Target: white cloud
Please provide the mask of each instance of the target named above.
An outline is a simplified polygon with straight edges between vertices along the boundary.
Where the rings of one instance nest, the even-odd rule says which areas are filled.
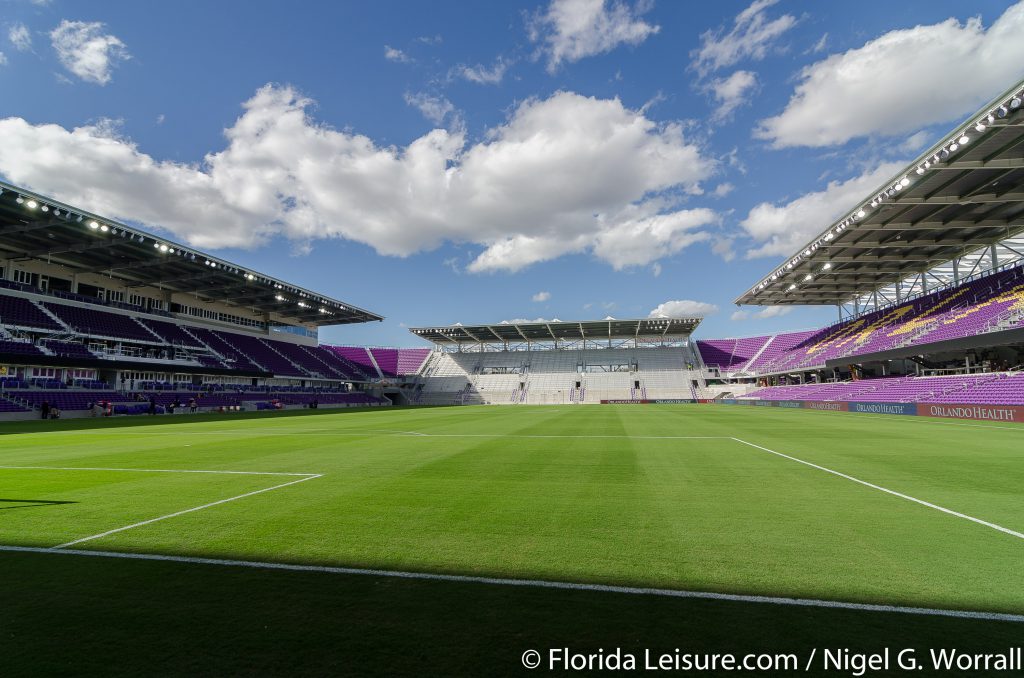
[[[1024,1],[1009,8],[987,31],[977,16],[962,24],[954,18],[939,23],[892,31],[845,53],[834,55],[804,68],[795,91],[782,114],[762,120],[755,136],[770,141],[774,147],[810,146],[815,147],[835,145],[866,135],[898,136],[916,131],[927,125],[951,121],[968,113],[1021,77],[1020,63],[1024,63]]]
[[[550,292],[545,291],[541,291],[532,296],[532,302],[544,302],[550,300],[551,296]]]
[[[110,82],[112,70],[117,63],[131,58],[124,43],[114,35],[104,33],[104,24],[97,22],[84,22],[63,20],[50,34],[51,42],[62,65],[70,72],[84,81],[104,85]]]
[[[712,252],[720,257],[726,262],[730,262],[735,258],[736,254],[734,247],[736,239],[728,237],[716,237],[712,244]]]
[[[404,52],[402,50],[385,45],[384,48],[384,55],[386,60],[398,63],[410,63],[414,60]]]
[[[308,117],[313,102],[290,88],[267,85],[244,104],[244,113],[226,131],[227,145],[197,165],[156,160],[106,126],[92,125],[71,129],[14,118],[0,119],[0,172],[11,181],[96,212],[163,229],[198,247],[255,247],[278,235],[300,244],[323,238],[342,238],[371,245],[379,254],[405,256],[449,242],[477,244],[485,249],[468,267],[472,272],[514,270],[570,252],[590,252],[614,266],[645,265],[707,236],[699,228],[718,219],[711,210],[679,208],[687,193],[700,193],[700,182],[715,171],[716,163],[684,138],[681,124],[658,124],[615,99],[603,100],[566,92],[521,103],[503,124],[488,130],[480,142],[468,143],[463,130],[434,129],[403,147],[379,146],[363,135],[333,129]]]
[[[597,234],[593,248],[595,255],[612,264],[616,270],[631,266],[644,265],[678,252],[690,245],[711,238],[707,232],[695,230],[700,227],[717,224],[720,220],[716,212],[706,208],[698,208],[629,219],[608,227]]]
[[[446,98],[442,96],[434,96],[423,93],[412,94],[406,93],[404,97],[406,103],[418,109],[423,116],[435,125],[442,125],[445,119],[451,115],[458,125],[459,117],[453,104]]]
[[[660,277],[662,271],[662,267],[660,263],[654,262],[651,266],[651,272],[654,277]]]
[[[714,71],[731,66],[745,59],[760,60],[764,58],[777,39],[797,24],[797,18],[787,14],[769,21],[765,11],[779,0],[756,0],[736,17],[732,28],[727,34],[723,28],[716,31],[707,31],[701,35],[701,47],[692,52],[692,66],[702,77]]]
[[[8,62],[6,55],[2,52],[0,52],[0,66],[5,66]]]
[[[477,84],[492,85],[500,84],[504,77],[508,68],[511,64],[503,58],[498,58],[493,65],[489,68],[481,64],[477,64],[473,66],[461,64],[454,69],[455,75],[469,81]]]
[[[903,143],[897,147],[900,152],[908,155],[913,154],[922,149],[933,136],[928,132],[923,130],[908,137]]]
[[[714,197],[721,198],[726,196],[732,192],[735,188],[733,184],[729,182],[724,182],[717,185],[713,191],[712,194]]]
[[[662,303],[650,311],[648,317],[652,318],[667,317],[681,317],[697,315],[706,315],[715,313],[720,309],[717,305],[709,303],[691,300],[671,300]]]
[[[834,221],[903,167],[902,163],[891,162],[845,181],[831,181],[824,190],[809,193],[780,206],[765,201],[752,208],[740,225],[760,246],[746,253],[747,258],[774,255],[789,255],[827,227]]]
[[[166,118],[165,114],[160,113],[162,114],[157,115],[156,122],[157,125],[161,125],[165,122]]]
[[[522,324],[535,323],[554,322],[558,322],[558,319],[553,319],[549,320],[545,318],[539,317],[534,319],[518,318],[503,320],[498,324]]]
[[[29,51],[32,47],[32,37],[27,27],[23,24],[19,23],[15,23],[9,28],[8,35],[9,40],[16,50],[21,51]]]
[[[769,306],[759,311],[737,310],[731,314],[730,320],[735,321],[740,321],[754,319],[765,319],[783,316],[791,312],[792,306]]]
[[[714,95],[717,107],[712,116],[712,121],[719,122],[729,119],[738,107],[745,102],[749,94],[758,84],[756,74],[750,71],[741,70],[735,72],[727,78],[717,79],[708,84],[708,88]]]
[[[829,33],[827,32],[822,35],[822,36],[815,44],[810,50],[811,53],[819,53],[825,51],[827,47],[829,37]]]
[[[659,26],[647,23],[640,18],[646,8],[646,4],[639,4],[632,8],[618,0],[552,0],[546,10],[539,12],[532,19],[529,26],[530,41],[542,43],[542,49],[547,57],[549,72],[555,72],[563,62],[575,62],[587,57],[608,52],[622,44],[637,45],[660,30]]]

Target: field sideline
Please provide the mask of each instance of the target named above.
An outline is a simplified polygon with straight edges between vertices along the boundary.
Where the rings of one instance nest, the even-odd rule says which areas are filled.
[[[76,549],[463,576],[681,590],[739,596],[739,600],[652,600],[601,591],[503,590],[470,581],[411,581],[315,572],[249,571],[185,562],[154,562],[30,552],[0,552],[0,575],[34,583],[15,592],[6,609],[22,610],[26,630],[50,614],[91,627],[84,598],[95,594],[131,615],[160,615],[200,591],[230,610],[214,626],[241,613],[232,593],[250,601],[252,621],[262,618],[266,596],[292,591],[286,602],[313,619],[337,615],[331,604],[387,604],[402,614],[350,610],[379,636],[406,633],[435,607],[436,629],[457,635],[484,600],[503,600],[501,622],[478,639],[513,639],[508,652],[568,614],[580,613],[580,637],[600,642],[624,620],[636,617],[635,631],[651,625],[651,609],[702,610],[704,619],[651,626],[643,637],[653,643],[669,642],[664,633],[686,633],[696,645],[716,646],[720,624],[732,627],[740,639],[749,620],[784,619],[799,645],[824,634],[821,619],[871,620],[851,640],[867,642],[903,631],[913,643],[955,627],[960,641],[992,642],[1019,636],[1021,623],[980,619],[908,619],[908,615],[850,610],[776,609],[742,600],[747,595],[1024,616],[1023,426],[954,423],[878,416],[710,406],[647,406],[446,408],[356,411],[308,416],[97,421],[33,422],[0,426],[0,544],[37,549]],[[14,659],[42,648],[15,627],[0,645]],[[369,661],[369,640],[345,628],[345,647]],[[489,645],[448,671],[474,668],[495,649]],[[517,665],[502,654],[490,673],[515,673]],[[542,622],[525,620],[550,604],[558,606]],[[245,635],[246,622],[237,620],[223,632]],[[466,619],[452,620],[452,605],[466,611]],[[3,647],[14,636],[22,649]],[[244,671],[236,662],[219,670]],[[241,649],[251,638],[232,640]]]

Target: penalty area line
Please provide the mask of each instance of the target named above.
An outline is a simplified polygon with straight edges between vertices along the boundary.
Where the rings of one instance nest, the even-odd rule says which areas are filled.
[[[39,547],[10,546],[0,545],[0,552],[50,554],[74,556],[165,562],[268,570],[393,578],[403,579],[594,592],[747,603],[885,613],[891,613],[978,620],[1024,623],[1024,614],[948,609],[838,601],[819,599],[721,593],[657,588],[622,586],[545,580],[508,578],[340,567],[155,554],[72,549],[56,550]]]
[[[978,524],[1020,539],[1024,540],[1024,533],[1019,532],[991,522],[978,518],[902,493],[820,465],[786,454],[737,438],[731,438],[735,441],[753,448],[805,465],[867,487],[935,510],[952,516]]]
[[[93,535],[66,542],[49,548],[48,551],[58,551],[77,544],[105,537],[110,535],[184,515],[245,498],[279,489],[324,476],[322,474],[306,475],[306,476],[270,487],[253,491],[190,508],[125,526],[109,530]]]

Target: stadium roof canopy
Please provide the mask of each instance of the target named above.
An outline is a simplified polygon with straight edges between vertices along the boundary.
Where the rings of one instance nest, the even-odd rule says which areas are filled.
[[[1024,232],[1024,85],[1021,81],[978,111],[884,184],[865,197],[775,270],[734,301],[738,304],[759,305],[805,304],[846,304],[894,285],[898,302],[900,282],[919,275],[921,291],[927,291],[927,271],[987,248],[993,268],[1000,264],[996,244],[1013,251],[1013,237]]]
[[[0,259],[36,259],[67,266],[72,274],[92,273],[107,276],[129,286],[148,286],[172,292],[185,293],[203,300],[270,314],[273,320],[319,326],[383,320],[381,316],[343,302],[151,234],[0,181]]]
[[[440,345],[537,342],[567,342],[633,339],[684,338],[689,336],[703,319],[698,316],[683,318],[656,318],[625,320],[614,319],[579,321],[502,322],[497,324],[475,325],[458,324],[440,327],[410,328],[410,332],[424,339]]]

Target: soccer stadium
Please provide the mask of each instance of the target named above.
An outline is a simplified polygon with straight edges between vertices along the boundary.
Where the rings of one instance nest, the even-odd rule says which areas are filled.
[[[364,310],[368,281],[345,275],[327,287],[182,242],[83,202],[73,205],[18,182],[0,182],[0,474],[1,670],[4,675],[507,675],[658,670],[704,675],[1021,675],[1024,650],[1024,80],[1011,84],[878,185],[842,205],[843,213],[774,266],[750,264],[735,304],[745,308],[830,307],[832,324],[724,338],[705,332],[702,313],[616,318],[596,312],[574,320],[500,319],[487,306],[454,324],[427,280],[407,287],[439,322],[408,327],[406,347],[385,347],[324,339],[385,320],[384,310]]]

